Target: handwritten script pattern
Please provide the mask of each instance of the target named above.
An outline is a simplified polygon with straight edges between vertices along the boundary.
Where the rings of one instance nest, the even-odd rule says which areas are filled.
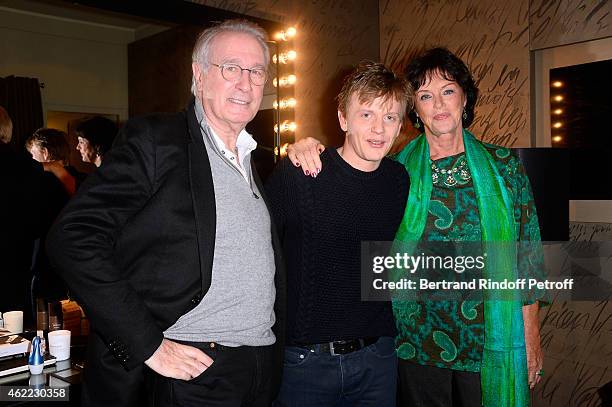
[[[541,328],[542,344],[545,355],[545,375],[541,384],[536,388],[534,406],[579,406],[590,407],[603,406],[598,390],[612,380],[612,301],[581,302],[553,301],[551,305],[541,310]],[[570,239],[574,241],[597,241],[612,240],[612,224],[604,223],[588,223],[570,222]]]
[[[569,0],[552,1],[548,0],[532,0],[531,5],[530,26],[531,50],[568,44],[588,40],[612,36],[612,3],[608,0],[585,0],[581,1]]]
[[[435,46],[445,46],[464,60],[472,71],[481,93],[477,107],[477,116],[470,129],[484,140],[502,145],[517,147],[530,147],[529,86],[528,21],[529,4],[527,0],[504,2],[488,0],[478,2],[465,0],[452,1],[452,5],[447,1],[411,1],[387,0],[380,2],[381,30],[381,58],[393,67],[401,69],[413,56],[421,50]]]

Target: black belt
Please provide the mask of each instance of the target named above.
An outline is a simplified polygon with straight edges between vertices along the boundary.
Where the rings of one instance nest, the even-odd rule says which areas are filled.
[[[370,337],[366,338],[363,338],[348,340],[335,341],[308,345],[297,345],[306,348],[313,352],[329,353],[334,356],[346,354],[354,352],[377,342],[380,337]]]

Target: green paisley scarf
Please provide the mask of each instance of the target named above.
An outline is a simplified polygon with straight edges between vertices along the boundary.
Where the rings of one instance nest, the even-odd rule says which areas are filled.
[[[529,405],[529,397],[526,356],[521,301],[516,297],[511,300],[494,298],[495,293],[485,292],[484,310],[485,338],[481,369],[482,402],[484,407],[521,407]],[[496,167],[494,160],[482,144],[471,133],[464,129],[463,138],[468,165],[471,172],[477,199],[485,253],[496,253],[488,256],[483,277],[497,281],[517,279],[515,246],[511,243],[499,244],[499,242],[516,242],[513,213],[513,201]],[[405,213],[395,239],[396,247],[410,247],[421,238],[425,227],[430,199],[433,187],[431,172],[429,148],[425,135],[421,134],[401,151],[396,160],[404,164],[410,176],[411,185]],[[394,310],[403,305],[394,302]]]

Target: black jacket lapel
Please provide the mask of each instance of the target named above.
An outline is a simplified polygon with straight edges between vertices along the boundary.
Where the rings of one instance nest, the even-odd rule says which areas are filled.
[[[202,296],[210,289],[215,240],[216,222],[216,211],[214,187],[209,159],[204,145],[200,127],[196,119],[194,103],[192,101],[187,110],[187,119],[191,142],[188,146],[189,162],[189,172],[194,212],[196,223],[202,279]]]

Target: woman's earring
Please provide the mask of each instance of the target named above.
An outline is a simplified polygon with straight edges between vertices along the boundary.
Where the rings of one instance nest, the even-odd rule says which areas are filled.
[[[417,129],[420,129],[421,128],[421,124],[419,120],[419,116],[417,114],[416,119],[414,123],[414,127]]]
[[[464,121],[466,121],[468,117],[465,108],[464,108],[462,116]]]

